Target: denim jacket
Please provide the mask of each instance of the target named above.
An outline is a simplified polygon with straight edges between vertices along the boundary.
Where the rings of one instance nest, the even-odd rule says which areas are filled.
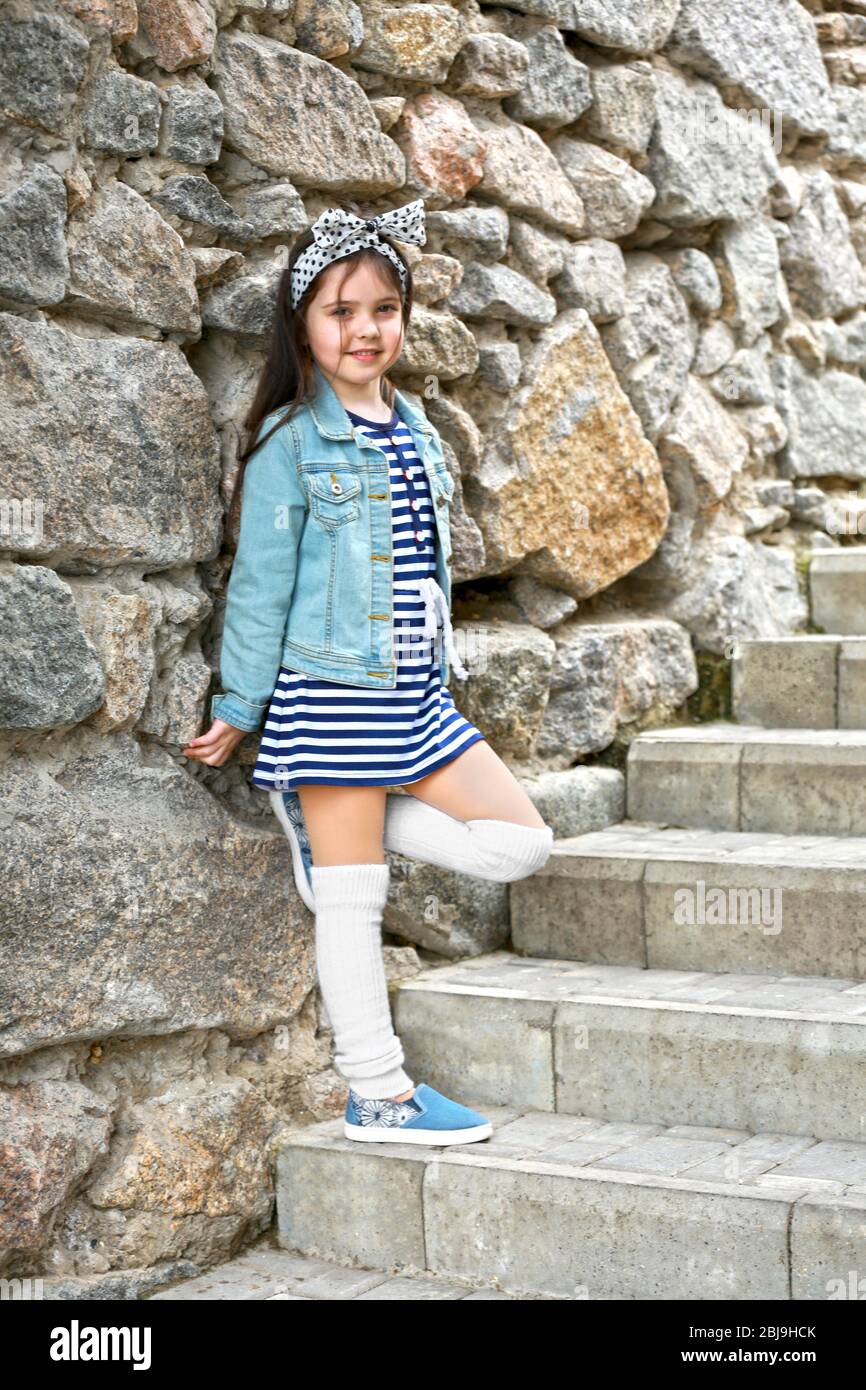
[[[266,715],[281,666],[316,677],[359,687],[396,688],[397,659],[393,651],[392,530],[388,459],[353,423],[317,363],[313,365],[317,391],[248,458],[242,485],[239,537],[228,584],[220,659],[221,692],[211,698],[211,715],[245,731],[257,731]],[[423,412],[396,390],[395,409],[410,430],[430,486],[438,538],[435,577],[451,612],[450,505],[455,485],[444,458],[440,436]],[[449,679],[447,646],[441,643],[439,669],[443,684]],[[264,419],[260,433],[265,435],[285,411],[283,406]]]

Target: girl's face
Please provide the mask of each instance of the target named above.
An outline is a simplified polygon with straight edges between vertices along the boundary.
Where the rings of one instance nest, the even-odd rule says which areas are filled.
[[[402,351],[404,330],[400,296],[366,262],[359,263],[346,275],[346,266],[338,261],[322,273],[305,318],[307,334],[313,356],[329,379],[357,388],[375,380],[391,367]],[[342,292],[337,287],[344,276]]]

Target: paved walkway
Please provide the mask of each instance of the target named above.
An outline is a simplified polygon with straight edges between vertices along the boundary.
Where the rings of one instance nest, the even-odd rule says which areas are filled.
[[[269,1234],[243,1254],[198,1277],[182,1281],[153,1295],[150,1299],[294,1301],[375,1300],[470,1301],[507,1299],[513,1302],[513,1296],[496,1289],[494,1285],[480,1288],[427,1274],[410,1275],[366,1268],[353,1268],[281,1249]],[[525,1301],[561,1301],[528,1294]]]

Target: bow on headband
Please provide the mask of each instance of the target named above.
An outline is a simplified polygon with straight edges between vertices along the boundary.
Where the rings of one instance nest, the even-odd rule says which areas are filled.
[[[363,247],[371,247],[389,258],[398,270],[404,293],[406,289],[406,272],[402,261],[393,248],[378,238],[380,231],[398,240],[423,245],[426,240],[423,199],[419,198],[401,207],[364,219],[338,208],[326,209],[311,226],[314,242],[297,258],[291,276],[292,306],[296,307],[312,280],[329,264],[346,256]]]

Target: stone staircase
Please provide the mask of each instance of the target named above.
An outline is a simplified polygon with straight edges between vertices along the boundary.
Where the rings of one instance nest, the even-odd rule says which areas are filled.
[[[542,873],[510,885],[513,952],[501,951],[426,972],[397,989],[394,1011],[410,1074],[484,1111],[496,1126],[490,1141],[451,1148],[356,1144],[343,1138],[341,1118],[294,1131],[278,1156],[277,1240],[288,1251],[378,1269],[464,1280],[525,1297],[686,1300],[854,1298],[866,1263],[866,618],[866,547],[816,553],[809,573],[813,618],[827,635],[738,643],[732,666],[735,721],[638,735],[627,758],[627,819],[606,829],[558,841]]]

